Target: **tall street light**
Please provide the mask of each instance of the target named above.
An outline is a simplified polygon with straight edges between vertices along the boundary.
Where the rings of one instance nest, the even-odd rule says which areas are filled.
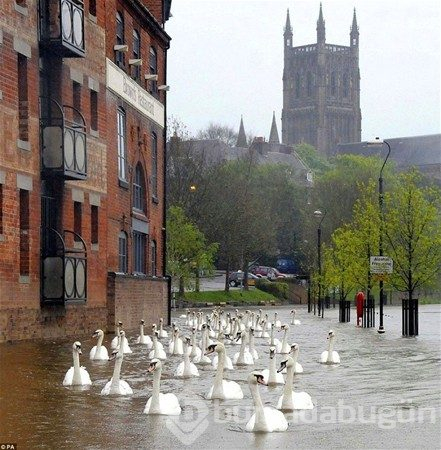
[[[317,231],[317,245],[318,267],[319,278],[318,289],[318,296],[319,308],[321,309],[322,319],[324,316],[324,304],[321,300],[321,276],[322,272],[321,263],[321,225],[326,215],[326,210],[323,214],[321,210],[314,211],[314,216],[321,219],[318,226]],[[320,314],[320,309],[319,310],[319,316]]]
[[[383,256],[383,239],[384,217],[384,203],[383,180],[383,170],[388,159],[391,151],[391,146],[386,140],[382,140],[376,137],[374,141],[371,141],[366,144],[369,146],[383,146],[383,144],[386,144],[388,148],[388,152],[381,168],[379,178],[378,190],[379,194],[380,227],[379,240],[379,257]],[[381,334],[385,332],[383,324],[383,313],[384,297],[383,280],[381,277],[379,282],[380,298],[380,312],[379,310],[380,318],[380,323],[378,331]]]

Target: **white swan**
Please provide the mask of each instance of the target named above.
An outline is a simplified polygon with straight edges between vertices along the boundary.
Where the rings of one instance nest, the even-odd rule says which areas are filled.
[[[314,407],[312,400],[309,394],[305,392],[294,392],[292,389],[294,373],[294,361],[289,355],[286,360],[282,361],[280,367],[278,371],[280,373],[286,366],[287,370],[286,382],[283,391],[283,395],[279,399],[277,406],[278,409],[287,411],[309,409],[313,409]]]
[[[156,336],[159,337],[159,331],[157,330],[157,326],[154,322],[152,325],[152,350],[153,348],[153,337],[157,332]],[[163,344],[157,339],[157,345],[158,349],[163,350],[164,350]]]
[[[201,326],[202,334],[201,347],[202,349],[206,349],[210,344],[211,346],[211,342],[208,337],[208,329],[205,323]],[[197,356],[193,358],[193,362],[197,364],[206,365],[212,364],[211,363],[211,361],[209,357],[205,354],[203,350],[201,350],[201,353]]]
[[[237,334],[237,340],[241,339],[241,344],[240,351],[234,355],[233,360],[234,364],[239,365],[252,365],[254,364],[254,360],[252,354],[246,348],[247,335],[246,331],[242,331],[241,333],[240,330]]]
[[[233,364],[231,358],[228,357],[225,352],[224,369],[229,370],[234,370]],[[213,357],[212,363],[211,363],[214,369],[217,369],[219,358],[217,354]],[[219,337],[218,342],[224,344],[224,336],[226,336],[221,334],[223,333],[219,333]]]
[[[303,373],[303,368],[301,364],[297,362],[299,351],[299,345],[296,343],[295,343],[291,345],[290,356],[291,354],[294,362],[294,374]]]
[[[82,354],[81,347],[81,343],[77,341],[72,345],[73,361],[73,367],[70,368],[65,375],[63,382],[63,386],[84,386],[92,384],[90,377],[85,367],[80,367],[79,359],[79,355]]]
[[[333,350],[335,337],[335,334],[333,330],[330,330],[327,338],[329,341],[328,350],[323,351],[320,358],[320,363],[327,364],[339,364],[340,362],[340,357],[338,353],[338,352]]]
[[[169,347],[169,353],[173,355],[182,355],[184,352],[182,339],[179,336],[179,328],[175,328],[173,332],[173,339],[170,344]]]
[[[124,352],[122,350],[123,346],[121,344],[119,348],[114,350],[109,360],[115,359],[115,365],[113,375],[110,381],[108,381],[102,390],[100,395],[129,395],[133,394],[133,390],[131,388],[128,383],[120,378],[120,374],[122,365]],[[120,331],[121,339],[122,341],[126,339],[124,331]]]
[[[100,329],[98,329],[94,332],[93,337],[98,337],[98,341],[96,346],[92,347],[91,352],[90,350],[89,358],[92,360],[103,360],[107,361],[109,359],[108,352],[106,347],[102,345],[103,340],[104,336],[104,332]]]
[[[148,335],[144,335],[144,320],[141,320],[140,325],[140,334],[135,343],[147,345],[147,349],[151,349],[153,344],[151,339]]]
[[[291,325],[301,325],[301,321],[295,318],[297,313],[298,312],[294,309],[290,311],[291,319]]]
[[[184,356],[184,360],[178,366],[175,372],[175,375],[181,377],[198,377],[199,373],[197,368],[190,360],[188,349],[190,342],[190,338],[186,337],[184,341],[184,350],[183,354]]]
[[[251,327],[248,333],[248,339],[249,341],[248,350],[251,354],[254,360],[259,359],[259,357],[257,351],[255,350],[254,343],[254,329],[252,328]]]
[[[287,341],[289,327],[287,324],[283,324],[285,325],[282,325],[280,330],[278,331],[284,331],[284,335],[282,341],[280,349],[278,352],[278,353],[283,354],[289,354],[291,348]]]
[[[111,349],[115,349],[118,347],[119,343],[119,334],[122,328],[122,324],[123,325],[121,321],[120,320],[116,326],[115,337],[112,339],[110,347]]]
[[[223,375],[225,356],[225,346],[221,343],[209,345],[206,353],[210,354],[216,351],[218,354],[219,360],[213,385],[207,395],[206,399],[243,399],[243,393],[238,383],[231,381],[224,380]]]
[[[156,358],[151,361],[148,372],[153,372],[153,390],[152,395],[147,402],[143,413],[153,415],[181,415],[181,408],[178,399],[175,394],[171,393],[164,394],[160,393],[160,381],[162,370],[162,362]]]
[[[286,384],[282,373],[277,372],[276,363],[276,352],[274,347],[270,347],[270,358],[269,369],[264,369],[261,373],[267,385]]]
[[[264,407],[261,399],[257,384],[261,384],[266,385],[262,374],[253,371],[248,377],[248,382],[253,400],[255,412],[246,425],[246,431],[253,432],[263,432],[286,431],[289,426],[283,413],[271,407]]]
[[[268,342],[268,345],[272,346],[270,347],[275,347],[276,351],[276,353],[281,353],[282,345],[282,344],[279,339],[278,339],[274,337],[274,332],[275,326],[272,322],[270,325],[270,338]]]
[[[278,315],[278,314],[276,311],[274,314],[274,322],[273,322],[275,326],[276,327],[278,328],[282,326],[281,321],[277,319]]]
[[[191,346],[188,347],[188,349],[189,355],[191,359],[197,358],[200,359],[202,354],[202,350],[196,345],[196,327],[192,327]]]
[[[155,331],[153,335],[153,344],[152,351],[150,351],[149,356],[150,359],[159,359],[163,360],[167,359],[167,357],[165,351],[159,345],[158,338],[159,332]]]
[[[164,330],[163,329],[163,318],[160,318],[159,322],[160,326],[159,331],[159,336],[160,338],[164,338],[168,337],[168,332]]]

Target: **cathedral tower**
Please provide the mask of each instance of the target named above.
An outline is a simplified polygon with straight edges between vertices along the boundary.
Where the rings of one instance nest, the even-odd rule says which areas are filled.
[[[283,108],[282,115],[282,140],[284,144],[293,145],[303,142],[313,145],[323,155],[330,156],[336,151],[337,143],[360,142],[361,136],[360,86],[359,61],[359,34],[355,9],[350,30],[350,46],[345,46],[326,43],[326,29],[321,3],[317,23],[317,43],[303,46],[294,47],[290,15],[288,10],[284,34]]]

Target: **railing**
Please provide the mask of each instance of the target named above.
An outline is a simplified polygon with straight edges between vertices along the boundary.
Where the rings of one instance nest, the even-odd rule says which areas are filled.
[[[63,57],[83,57],[85,53],[84,28],[84,6],[82,0],[40,0],[39,4],[40,38],[40,45],[45,48]]]
[[[41,273],[41,296],[43,304],[62,304],[68,301],[86,301],[87,297],[87,257],[86,244],[79,234],[69,230],[64,230],[63,235],[53,228],[42,228]]]
[[[337,45],[328,44],[326,45],[325,46],[325,50],[327,50],[334,53],[345,53],[349,54],[350,52],[350,47],[343,46]]]
[[[44,177],[50,177],[57,176],[65,179],[80,180],[87,178],[86,126],[85,120],[80,111],[73,107],[68,105],[62,105],[55,100],[45,97],[40,97],[40,131],[41,149],[42,171]]]
[[[351,302],[348,300],[340,300],[339,303],[339,322],[344,323],[350,322],[350,312]]]
[[[418,299],[402,299],[402,335],[408,337],[412,336],[416,336],[419,334],[418,325],[419,322],[418,317]]]
[[[293,47],[292,49],[292,53],[295,54],[301,54],[315,52],[317,49],[317,45],[304,45],[306,46]]]
[[[365,300],[363,304],[363,309],[362,324],[363,328],[368,328],[375,327],[375,301],[374,297],[370,296],[370,298]]]

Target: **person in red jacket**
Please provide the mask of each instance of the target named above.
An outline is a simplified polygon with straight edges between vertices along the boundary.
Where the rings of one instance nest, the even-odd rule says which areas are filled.
[[[365,295],[363,291],[362,292],[361,290],[357,292],[356,297],[357,320],[357,326],[360,326],[360,319],[362,319],[363,313],[363,308],[365,299]]]

